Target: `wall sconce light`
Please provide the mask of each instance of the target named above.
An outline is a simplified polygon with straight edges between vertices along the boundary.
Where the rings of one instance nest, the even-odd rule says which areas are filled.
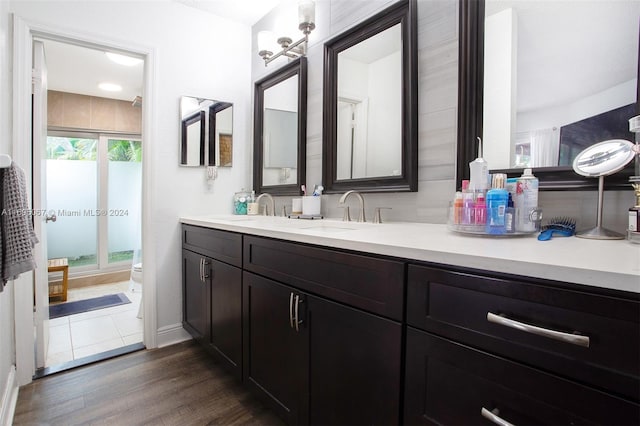
[[[304,37],[294,43],[290,37],[284,36],[277,38],[277,44],[281,47],[281,51],[275,54],[268,49],[272,46],[273,34],[269,31],[260,31],[258,34],[258,53],[264,60],[265,66],[282,55],[291,58],[297,58],[306,54],[308,41],[308,36],[315,27],[315,4],[313,0],[301,0],[298,4],[298,12],[299,30],[303,31]]]

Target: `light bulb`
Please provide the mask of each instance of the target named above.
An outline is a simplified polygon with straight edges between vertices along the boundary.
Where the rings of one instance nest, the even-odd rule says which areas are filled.
[[[301,0],[298,4],[298,20],[299,24],[315,24],[315,4],[313,0]]]
[[[258,47],[258,51],[272,51],[274,43],[274,38],[273,34],[269,31],[260,31],[257,37]]]
[[[112,92],[118,92],[122,90],[121,86],[117,84],[108,82],[103,82],[98,85],[98,87],[102,90]]]

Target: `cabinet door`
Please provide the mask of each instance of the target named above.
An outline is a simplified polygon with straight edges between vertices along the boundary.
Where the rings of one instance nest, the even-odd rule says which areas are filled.
[[[402,327],[400,323],[379,317],[356,309],[315,297],[306,296],[307,310],[304,318],[306,322],[300,325],[309,336],[309,375],[310,425],[354,425],[399,424],[400,407]]]
[[[203,263],[204,257],[200,255],[187,250],[183,250],[183,326],[196,340],[208,342],[210,319],[209,296],[210,289],[208,279],[203,280]]]
[[[243,364],[243,382],[289,424],[297,424],[306,423],[308,406],[308,378],[306,374],[308,367],[307,335],[292,327],[292,311],[290,303],[292,294],[299,294],[293,289],[268,279],[243,271],[243,337],[244,341]]]
[[[208,274],[211,282],[210,302],[211,310],[211,321],[210,348],[216,359],[220,362],[239,379],[241,379],[242,353],[242,277],[240,269],[215,260],[209,260]]]

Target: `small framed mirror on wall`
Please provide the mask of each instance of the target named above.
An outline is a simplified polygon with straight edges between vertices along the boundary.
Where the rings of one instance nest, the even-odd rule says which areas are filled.
[[[305,182],[306,166],[306,112],[307,64],[305,56],[291,62],[255,84],[254,115],[254,154],[253,187],[256,192],[267,192],[273,195],[300,195],[300,185]]]
[[[510,176],[520,176],[524,168],[531,168],[540,181],[540,188],[547,190],[597,189],[597,182],[574,173],[571,165],[577,154],[591,145],[610,139],[635,140],[629,129],[629,119],[640,113],[638,104],[639,38],[640,2],[632,1],[606,2],[595,1],[577,2],[566,0],[552,1],[460,0],[460,28],[458,142],[457,185],[469,177],[468,165],[477,155],[477,137],[483,137],[483,157],[487,160],[491,173],[506,173]],[[607,188],[626,188],[633,168],[629,166],[607,180]]]
[[[325,45],[324,91],[323,106],[325,127],[323,133],[323,182],[326,192],[342,192],[353,189],[363,192],[384,192],[417,191],[417,65],[416,0],[402,0],[329,41]]]
[[[233,155],[233,103],[196,97],[184,96],[180,100],[180,165],[192,167],[208,166],[231,167]]]

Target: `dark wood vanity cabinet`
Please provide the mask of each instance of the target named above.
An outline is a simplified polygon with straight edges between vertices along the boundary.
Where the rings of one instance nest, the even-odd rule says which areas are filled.
[[[183,263],[183,326],[192,336],[196,340],[203,342],[209,334],[210,324],[210,310],[209,306],[210,288],[210,284],[202,277],[203,265],[204,260],[210,261],[209,259],[198,254],[187,250],[182,251]]]
[[[184,327],[251,390],[290,425],[422,424],[467,425],[499,423],[549,425],[579,424],[640,425],[640,295],[566,283],[417,262],[192,226],[183,224]]]
[[[488,417],[496,416],[512,424],[640,424],[640,301],[637,296],[618,292],[597,293],[573,286],[521,278],[502,278],[410,264],[408,272],[406,360],[404,418],[406,424],[490,424]]]
[[[328,425],[395,424],[400,423],[400,406],[402,335],[402,322],[364,311],[362,305],[386,311],[383,305],[395,305],[394,296],[381,305],[373,302],[375,295],[388,291],[382,285],[395,288],[399,285],[400,315],[403,295],[404,265],[397,262],[272,240],[246,236],[243,284],[244,312],[244,382],[290,424]],[[330,300],[317,294],[323,292],[356,302],[354,306]],[[349,266],[364,274],[359,278],[357,274],[338,275]],[[364,291],[372,297],[358,304]],[[381,275],[366,272],[368,266],[377,270]],[[332,262],[334,270],[330,270],[325,262]],[[256,275],[255,271],[264,272],[267,276]],[[277,276],[279,281],[270,278]]]
[[[238,234],[191,226],[183,224],[183,326],[195,339],[201,342],[212,356],[240,380],[242,376],[242,280],[241,264],[242,236]]]

